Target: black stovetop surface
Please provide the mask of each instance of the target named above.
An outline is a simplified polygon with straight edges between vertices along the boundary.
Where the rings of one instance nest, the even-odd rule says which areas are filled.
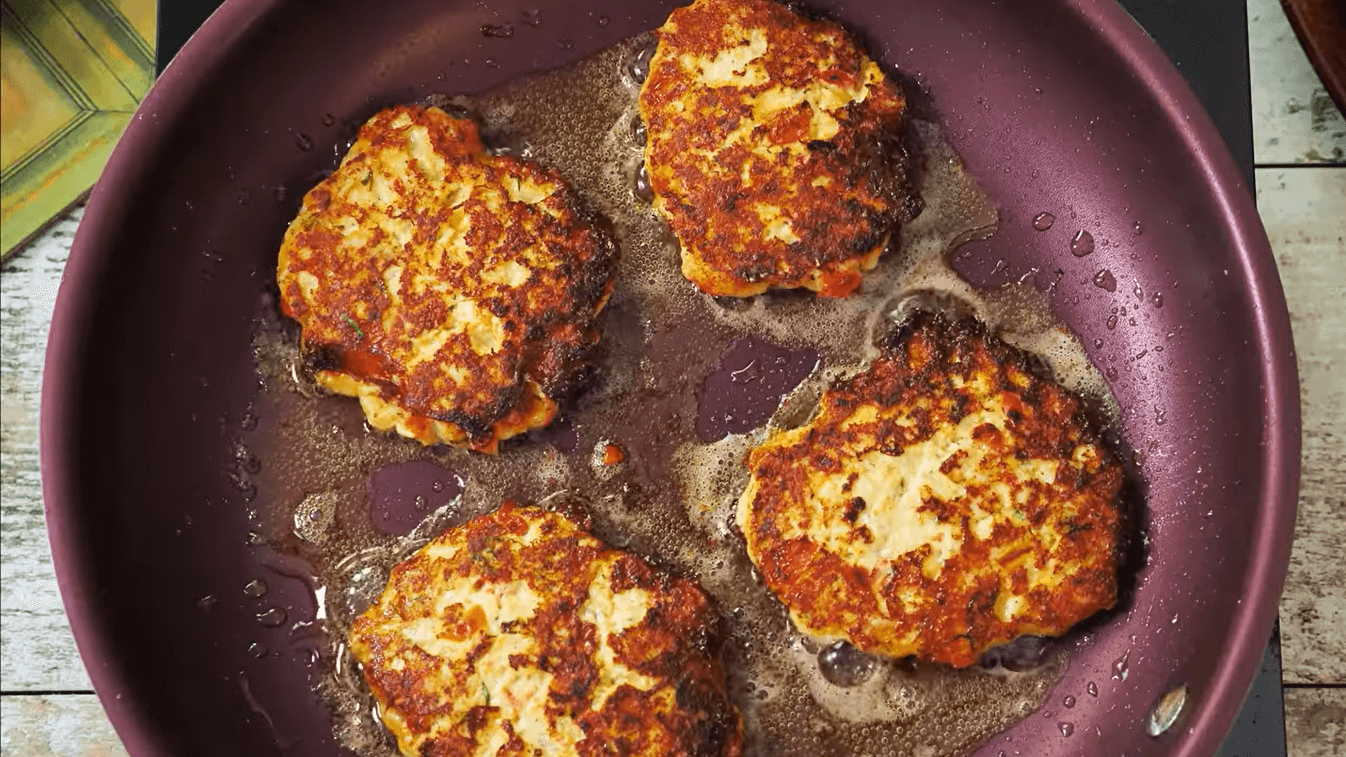
[[[1203,102],[1245,176],[1249,187],[1255,188],[1246,0],[1118,0],[1173,60]],[[1275,626],[1260,668],[1241,712],[1217,757],[1286,757],[1279,626]],[[159,0],[157,66],[159,72],[222,0]]]

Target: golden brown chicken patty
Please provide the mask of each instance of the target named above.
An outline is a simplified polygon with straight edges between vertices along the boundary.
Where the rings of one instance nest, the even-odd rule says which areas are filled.
[[[1027,355],[1003,343],[973,321],[950,322],[918,314],[867,370],[826,390],[812,423],[774,435],[750,453],[751,482],[739,500],[738,519],[751,557],[802,631],[822,638],[843,638],[861,650],[897,657],[912,655],[960,667],[970,665],[987,649],[1023,635],[1056,636],[1116,601],[1123,472],[1087,421],[1079,399],[1058,385],[1035,374]]]
[[[550,423],[557,411],[557,400],[575,385],[599,336],[594,322],[611,289],[616,249],[595,225],[559,174],[527,161],[486,153],[474,121],[454,118],[438,109],[398,105],[370,118],[336,171],[307,194],[280,247],[278,277],[283,313],[301,323],[304,345],[324,358],[316,380],[335,393],[358,397],[370,424],[429,444],[448,443],[494,452],[498,441]]]
[[[727,697],[725,673],[719,659],[720,623],[713,605],[694,582],[671,577],[633,555],[607,547],[568,518],[534,507],[505,506],[450,530],[395,567],[383,595],[351,626],[350,645],[378,702],[384,722],[408,757],[506,756],[736,757],[741,753],[742,731],[739,716]]]
[[[655,197],[654,204],[682,245],[682,274],[712,295],[749,296],[774,288],[808,288],[826,296],[846,296],[861,284],[861,271],[872,270],[911,198],[905,153],[899,137],[906,105],[902,91],[837,23],[804,19],[773,0],[698,0],[674,11],[658,32],[658,43],[639,97],[639,110],[648,130],[645,165]]]

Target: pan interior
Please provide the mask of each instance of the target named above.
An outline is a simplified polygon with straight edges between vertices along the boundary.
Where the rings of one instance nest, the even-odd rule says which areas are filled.
[[[329,754],[340,748],[325,695],[331,644],[317,620],[347,612],[321,579],[337,571],[283,538],[306,502],[358,536],[342,542],[345,556],[387,546],[403,528],[368,512],[368,476],[384,465],[423,459],[422,451],[365,434],[351,405],[336,400],[271,402],[288,335],[268,317],[276,246],[301,197],[331,166],[358,124],[380,106],[448,93],[480,93],[527,72],[554,69],[658,26],[671,5],[598,3],[579,13],[556,4],[406,2],[389,9],[351,0],[314,14],[299,3],[274,2],[201,79],[164,138],[142,156],[143,171],[104,181],[137,198],[103,237],[79,239],[83,255],[106,254],[85,334],[79,392],[70,398],[80,425],[70,517],[83,523],[91,573],[82,577],[101,620],[94,632],[110,640],[125,671],[160,671],[134,678],[127,688],[166,754]],[[965,280],[986,289],[1014,282],[1048,307],[1078,338],[1112,393],[1145,512],[1146,553],[1121,612],[1074,637],[1064,657],[1010,702],[1042,710],[982,747],[987,754],[1030,748],[1035,754],[1130,753],[1180,747],[1182,736],[1155,741],[1143,731],[1151,703],[1179,682],[1189,686],[1189,707],[1200,708],[1236,613],[1264,485],[1262,424],[1231,410],[1262,408],[1260,355],[1244,341],[1256,331],[1251,298],[1216,197],[1158,103],[1107,40],[1065,3],[990,5],[970,0],[925,3],[823,3],[818,9],[850,24],[879,59],[908,77],[922,116],[933,122],[999,215],[995,234],[959,246],[951,261]],[[683,424],[695,418],[698,382],[715,371],[746,313],[727,309],[706,324],[706,349],[685,351],[686,335],[651,333],[650,344],[680,368],[624,387]],[[538,493],[549,485],[546,448],[585,456],[604,429],[573,426],[506,452],[535,457]],[[466,483],[455,517],[484,505],[452,455],[434,455],[444,474],[407,468],[403,493],[427,479],[430,495]],[[630,532],[633,548],[660,553],[661,525],[629,530],[615,507],[605,509],[611,536]],[[658,460],[634,455],[638,487],[691,486]],[[828,344],[791,341],[762,320],[753,325],[788,356],[812,348],[828,363]],[[973,202],[941,233],[944,244],[988,226]],[[648,338],[639,320],[614,329],[617,353]],[[658,415],[610,419],[658,436]],[[585,466],[598,497],[628,493]],[[1091,254],[1073,255],[1070,240],[1086,230],[1096,242]],[[302,465],[324,472],[339,462],[344,478],[304,479]],[[780,298],[775,322],[804,302]],[[768,699],[798,695],[758,681]]]

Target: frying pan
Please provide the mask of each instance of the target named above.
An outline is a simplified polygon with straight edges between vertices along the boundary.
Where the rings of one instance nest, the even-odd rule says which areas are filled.
[[[224,475],[236,465],[233,436],[258,391],[252,340],[258,303],[273,275],[276,245],[301,195],[331,163],[341,130],[383,105],[445,92],[478,91],[526,71],[553,68],[660,25],[673,3],[412,1],[390,3],[229,0],[186,46],[146,98],[95,189],[72,251],[53,321],[43,391],[41,464],[52,549],[66,608],[89,674],[131,755],[340,754],[308,657],[282,653],[284,629],[261,629],[245,584],[265,571],[251,534],[249,498]],[[919,83],[947,138],[1001,209],[997,234],[961,247],[954,265],[978,287],[1025,279],[1048,292],[1053,312],[1080,337],[1122,409],[1118,424],[1141,496],[1146,552],[1125,608],[1072,643],[1069,667],[1041,710],[983,745],[978,755],[1204,755],[1214,753],[1244,697],[1274,618],[1289,553],[1298,471],[1298,403],[1290,330],[1273,260],[1246,186],[1192,93],[1158,48],[1120,8],[1105,0],[824,1],[809,4],[859,30],[872,52]],[[317,612],[312,592],[271,562],[269,602],[310,621]],[[1162,695],[1185,685],[1188,696],[1175,724],[1157,737],[1147,733],[1147,719]],[[519,25],[510,39],[482,37],[482,26],[525,17],[541,23]],[[1070,255],[1068,239],[1083,228],[1100,243],[1087,258]],[[1036,231],[1031,220],[1044,211],[1058,218],[1052,231]]]

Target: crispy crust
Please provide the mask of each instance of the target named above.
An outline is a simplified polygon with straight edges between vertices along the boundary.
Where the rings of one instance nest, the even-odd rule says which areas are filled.
[[[305,347],[318,356],[317,380],[334,392],[358,397],[371,424],[427,443],[453,443],[493,453],[499,440],[548,424],[557,412],[557,401],[578,382],[599,336],[594,320],[611,289],[616,247],[593,223],[559,174],[523,160],[486,154],[472,121],[452,118],[438,109],[399,105],[376,114],[365,125],[338,169],[306,195],[301,211],[288,228],[277,263],[283,313],[301,323]]]
[[[739,520],[751,557],[801,629],[821,637],[846,639],[860,649],[898,657],[912,655],[961,667],[972,664],[983,651],[1025,634],[1055,636],[1117,601],[1122,468],[1087,422],[1079,400],[1060,386],[1036,375],[1028,356],[993,337],[972,320],[954,324],[920,314],[868,369],[824,392],[818,416],[807,426],[776,434],[750,454],[751,483],[739,502]]]
[[[449,531],[394,568],[384,594],[351,626],[351,647],[403,753],[409,756],[524,755],[622,755],[629,757],[737,757],[741,752],[741,722],[727,696],[724,670],[719,659],[720,625],[716,611],[696,583],[666,575],[635,556],[605,546],[570,520],[555,513],[509,504]]]
[[[640,94],[639,110],[647,125],[646,166],[658,210],[682,244],[683,274],[709,295],[749,296],[774,288],[809,288],[825,296],[845,296],[860,286],[862,272],[874,267],[910,198],[906,156],[899,138],[906,104],[902,92],[835,22],[805,20],[772,0],[700,0],[674,11],[658,33],[659,42]]]

